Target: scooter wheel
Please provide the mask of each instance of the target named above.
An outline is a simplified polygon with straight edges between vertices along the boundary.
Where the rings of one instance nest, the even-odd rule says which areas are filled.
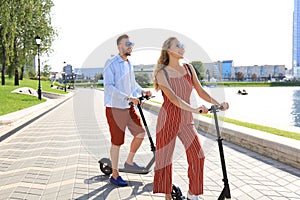
[[[173,184],[172,185],[172,190],[171,195],[173,200],[181,200],[185,198],[183,196],[181,190],[179,187],[180,186],[177,186]]]
[[[112,167],[111,160],[107,158],[101,158],[103,159],[99,160],[100,167],[101,173],[102,171],[105,175],[109,175],[112,174]]]

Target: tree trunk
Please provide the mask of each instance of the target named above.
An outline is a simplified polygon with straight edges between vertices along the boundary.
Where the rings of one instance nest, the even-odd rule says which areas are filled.
[[[2,67],[2,76],[1,74],[2,80],[2,85],[5,85],[5,74],[6,60],[5,51],[3,48],[3,52]]]
[[[15,72],[14,85],[17,86],[19,86],[19,75],[18,70],[16,67]]]
[[[3,64],[2,69],[2,85],[5,85],[5,67]]]
[[[19,80],[23,80],[24,72],[24,68],[26,66],[21,67],[21,72]]]
[[[18,60],[19,62],[17,47],[17,42],[18,44],[17,40],[18,42],[17,38],[15,38],[14,43],[14,55],[13,59],[14,69],[14,85],[17,86],[19,85],[19,75],[18,68],[19,64]]]
[[[6,71],[8,75],[9,80],[10,79],[14,78],[13,77],[14,71],[14,67],[12,67],[11,63],[12,65],[12,61],[9,66],[8,65]]]

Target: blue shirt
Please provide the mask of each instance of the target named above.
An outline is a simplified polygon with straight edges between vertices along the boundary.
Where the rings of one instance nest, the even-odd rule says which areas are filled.
[[[136,97],[141,94],[142,88],[136,83],[135,78],[133,67],[129,61],[124,61],[119,54],[117,55],[107,61],[105,65],[103,74],[104,80],[104,105],[107,107],[111,107],[124,109],[130,107],[127,98],[132,97]]]

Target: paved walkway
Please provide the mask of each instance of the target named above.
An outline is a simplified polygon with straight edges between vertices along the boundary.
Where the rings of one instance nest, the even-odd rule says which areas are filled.
[[[82,200],[87,199],[164,199],[164,194],[152,194],[153,171],[145,175],[128,174],[122,173],[123,178],[129,181],[129,187],[118,188],[110,184],[107,176],[101,173],[98,162],[99,158],[109,157],[110,139],[103,106],[103,91],[88,89],[79,89],[75,95],[60,106],[44,115],[4,140],[0,144],[0,199],[50,199],[59,199],[63,200],[72,199]],[[247,200],[269,200],[300,199],[300,171],[296,169],[257,154],[224,141],[224,150],[232,199]],[[218,198],[223,187],[222,174],[217,143],[210,135],[199,132],[206,156],[205,167],[205,183],[203,199],[208,200],[214,200]],[[186,173],[187,169],[187,164],[183,146],[178,141],[174,155],[173,180],[186,195],[188,182]],[[146,165],[152,156],[148,140],[146,138],[136,157],[137,162]],[[157,115],[147,111],[143,111],[155,142],[155,127]],[[126,159],[131,137],[127,132],[126,137],[126,144],[122,146],[120,157],[120,167]]]

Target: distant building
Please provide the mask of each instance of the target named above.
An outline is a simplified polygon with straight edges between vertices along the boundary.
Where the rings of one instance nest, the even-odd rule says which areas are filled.
[[[103,66],[98,68],[75,68],[74,71],[77,81],[79,79],[93,79],[99,74],[103,74],[104,70]],[[152,79],[152,75],[154,68],[154,64],[146,65],[140,64],[142,65],[134,65],[133,67],[136,74],[143,73],[143,74],[147,74],[147,77],[148,75],[151,81]]]
[[[244,80],[249,81],[255,80],[260,81],[264,81],[271,78],[276,78],[274,79],[280,80],[284,78],[285,76],[285,65],[265,65],[257,66],[259,65],[249,66],[234,66],[232,60],[226,60],[224,61],[220,61],[209,63],[203,63],[205,70],[204,70],[206,74],[206,80],[211,81],[211,80],[222,81],[226,81],[237,80],[237,73],[239,72],[243,75],[244,79]]]
[[[252,66],[234,66],[232,72],[231,77],[234,77],[236,80],[236,76],[238,72],[241,72],[244,76],[244,80],[249,81],[253,80],[262,81],[269,80],[272,78],[279,80],[283,79],[285,76],[285,65],[256,65]]]
[[[226,60],[222,61],[218,61],[210,63],[203,63],[204,69],[201,73],[205,73],[203,78],[208,81],[232,81],[237,80],[237,74],[238,72],[242,73],[245,81],[265,81],[271,78],[278,80],[282,80],[286,75],[286,70],[285,65],[265,65],[243,66],[234,66],[233,61],[231,60]],[[103,74],[104,68],[100,67],[98,68],[75,68],[74,71],[77,80],[80,79],[93,79],[99,74]],[[153,79],[153,72],[156,64],[148,64],[146,65],[142,64],[139,65],[134,65],[133,67],[136,75],[140,74],[148,76],[151,83]],[[196,60],[192,62],[197,62]]]
[[[73,69],[72,65],[67,64],[67,65],[63,67],[63,72],[67,75],[72,75],[73,73]]]
[[[61,79],[62,79],[62,77],[61,73],[57,72],[50,72],[49,78],[51,81],[55,81]]]
[[[206,78],[209,82],[212,79],[214,79],[218,81],[225,80],[230,80],[233,78],[232,75],[233,61],[231,60],[227,60],[223,61],[219,61],[210,63],[203,63],[204,67],[204,70],[206,74]]]
[[[76,79],[94,79],[96,76],[97,75],[102,73],[103,75],[103,69],[105,69],[100,67],[98,68],[75,68],[74,71]]]
[[[300,0],[294,0],[294,4],[293,23],[293,51],[292,49],[293,56],[292,60],[293,74],[295,78],[299,80],[300,78]]]
[[[222,61],[221,69],[220,70],[222,74],[222,79],[225,80],[231,80],[232,78],[231,73],[232,75],[233,61],[231,60],[225,60],[227,61]]]

